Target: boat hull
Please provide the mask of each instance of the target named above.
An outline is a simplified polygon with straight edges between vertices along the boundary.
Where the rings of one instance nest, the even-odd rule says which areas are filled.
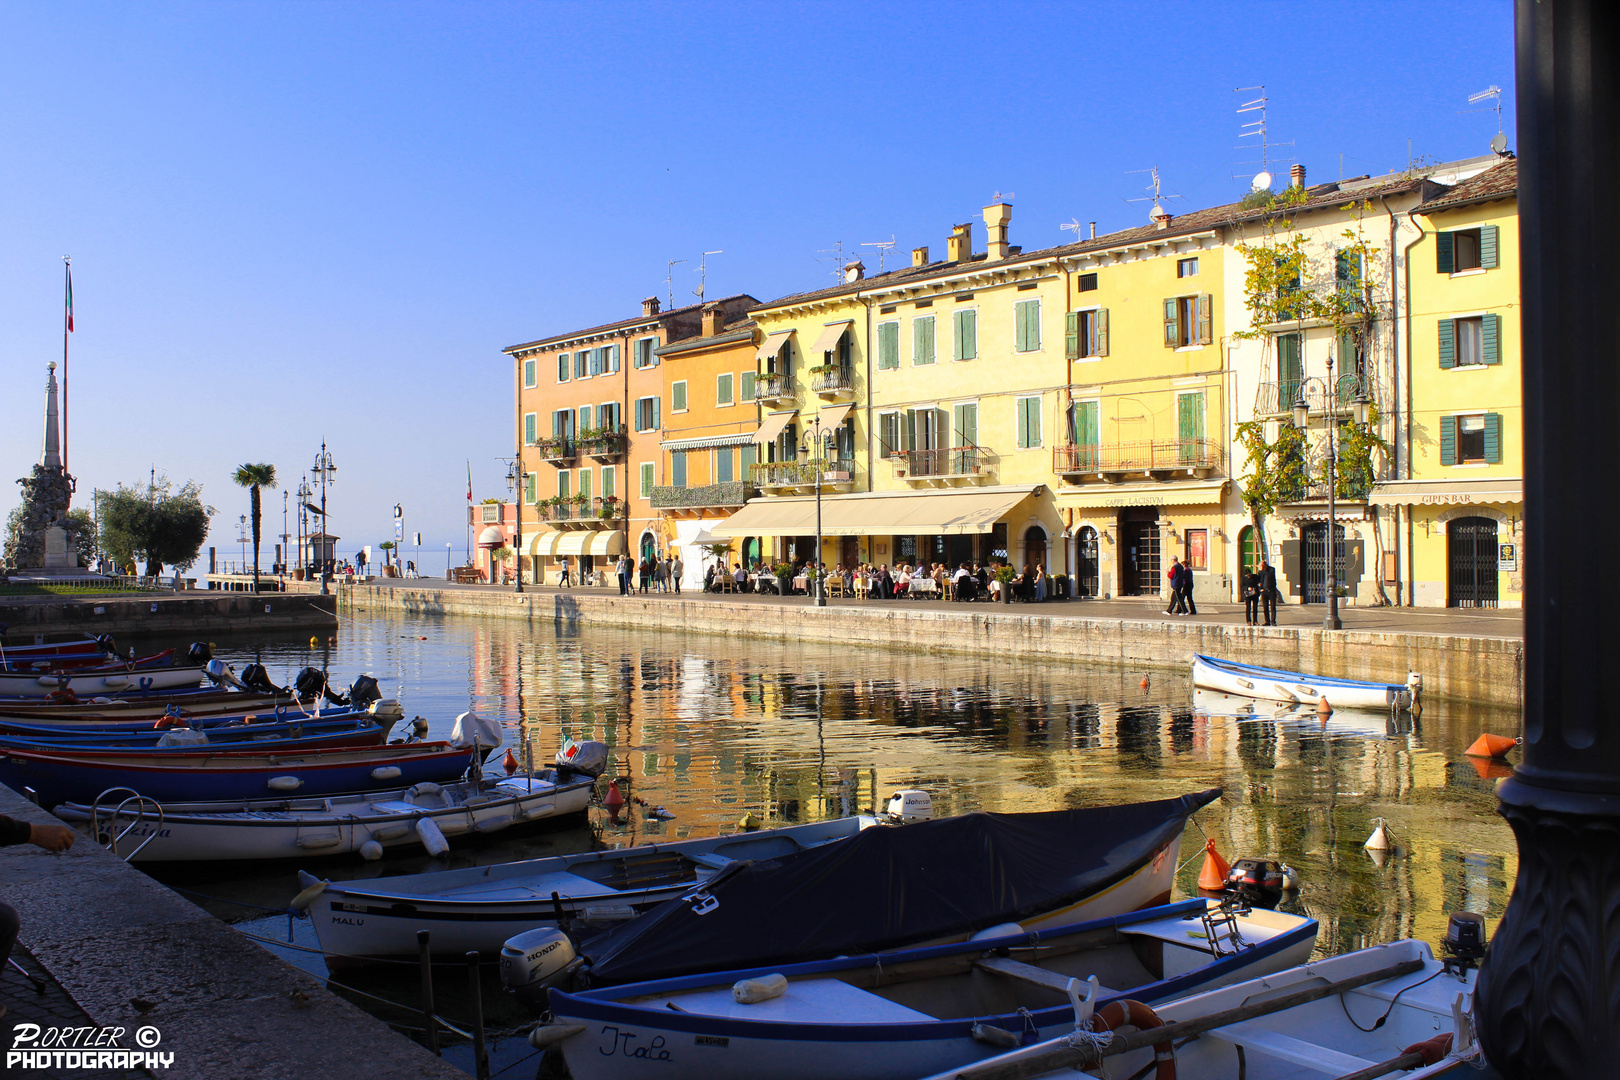
[[[1193,680],[1195,686],[1232,695],[1278,701],[1314,708],[1325,698],[1334,709],[1340,707],[1386,711],[1396,708],[1408,708],[1411,704],[1410,691],[1404,685],[1310,676],[1301,673],[1241,664],[1201,655],[1194,655]]]
[[[188,665],[125,669],[97,669],[41,675],[34,673],[0,672],[0,696],[43,699],[65,686],[81,699],[125,691],[147,692],[198,687],[203,677],[202,666]]]

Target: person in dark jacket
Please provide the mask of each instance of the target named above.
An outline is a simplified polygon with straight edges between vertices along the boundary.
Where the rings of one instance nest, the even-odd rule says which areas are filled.
[[[1245,607],[1245,623],[1251,625],[1259,623],[1259,596],[1258,573],[1252,570],[1245,570],[1242,574],[1240,580],[1240,591]]]
[[[76,834],[70,827],[62,824],[34,824],[0,815],[0,846],[9,846],[24,843],[32,843],[48,851],[59,852],[67,850],[73,844]],[[21,925],[17,912],[7,904],[0,903],[0,966],[9,958]]]
[[[1180,587],[1184,612],[1190,616],[1197,616],[1196,604],[1193,597],[1194,579],[1193,572],[1188,564],[1182,563],[1180,567]]]
[[[1167,578],[1170,594],[1170,599],[1165,614],[1180,615],[1188,614],[1182,589],[1182,565],[1178,557],[1173,556],[1171,566],[1167,572]]]
[[[1263,615],[1263,625],[1276,626],[1277,602],[1278,593],[1275,570],[1266,559],[1262,559],[1257,577],[1259,594]]]

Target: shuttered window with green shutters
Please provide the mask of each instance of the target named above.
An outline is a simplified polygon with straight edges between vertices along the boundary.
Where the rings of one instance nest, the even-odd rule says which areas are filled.
[[[744,403],[755,401],[755,388],[757,373],[752,371],[743,371],[740,376],[740,400]]]
[[[752,467],[758,462],[758,445],[751,442],[746,444],[741,448],[740,459],[741,476],[745,481],[750,479],[752,474]]]
[[[524,414],[524,442],[528,445],[533,445],[537,440],[537,414],[532,413]]]
[[[525,479],[525,492],[524,497],[526,502],[531,505],[537,501],[537,475],[534,473],[527,473]]]
[[[1480,264],[1482,268],[1489,269],[1499,268],[1499,241],[1498,226],[1488,225],[1480,227]]]
[[[977,446],[977,407],[976,402],[954,405],[952,445],[962,447]]]
[[[1081,312],[1068,312],[1066,318],[1065,352],[1068,359],[1078,359],[1082,354],[1080,350]]]
[[[913,363],[917,366],[933,365],[936,359],[935,346],[935,318],[931,315],[913,319]]]
[[[673,487],[683,488],[687,486],[687,468],[686,451],[672,451],[671,456],[671,483]]]
[[[672,385],[672,412],[678,413],[687,411],[687,381],[675,381]]]
[[[593,411],[591,406],[587,405],[578,409],[578,423],[575,431],[585,431],[590,430],[593,426]]]
[[[1501,346],[1500,317],[1495,314],[1485,314],[1481,319],[1482,360],[1485,365],[1501,364]]]
[[[524,360],[523,367],[523,384],[525,388],[534,388],[537,384],[537,363],[534,359]]]
[[[654,486],[655,474],[655,465],[649,462],[640,465],[640,486],[642,498],[650,498]]]
[[[1436,251],[1437,257],[1437,273],[1448,274],[1454,272],[1454,235],[1450,232],[1438,232],[1437,237]]]
[[[1277,382],[1278,388],[1276,408],[1279,412],[1290,410],[1300,394],[1303,377],[1301,353],[1301,339],[1299,334],[1283,334],[1276,337],[1277,359]]]
[[[1439,366],[1443,369],[1452,369],[1456,363],[1456,334],[1455,319],[1440,319],[1439,324],[1438,334],[1439,338]]]
[[[1204,434],[1205,394],[1201,392],[1178,394],[1178,420],[1179,454],[1181,461],[1189,462],[1201,459],[1201,446]]]
[[[879,454],[883,457],[888,457],[898,453],[903,449],[900,442],[900,414],[896,412],[879,413]]]
[[[734,404],[733,391],[733,376],[730,372],[717,375],[717,385],[716,398],[717,406],[728,406]]]
[[[1109,355],[1109,310],[1101,307],[1094,312],[1094,350],[1091,355],[1098,357],[1105,357]]]
[[[601,494],[603,498],[610,498],[616,496],[615,481],[616,469],[610,466],[601,468]]]
[[[976,338],[977,311],[970,308],[955,311],[953,315],[954,329],[954,360],[967,360],[976,358],[977,353]]]
[[[1069,359],[1090,359],[1108,356],[1108,309],[1093,309],[1068,313],[1066,331],[1066,353]]]
[[[1499,464],[1501,460],[1501,414],[1487,413],[1484,418],[1484,460],[1490,464]]]
[[[1015,347],[1018,352],[1030,352],[1039,350],[1041,346],[1040,321],[1040,299],[1033,299],[1015,303]]]
[[[1213,343],[1213,320],[1212,315],[1213,307],[1211,294],[1201,294],[1196,297],[1195,316],[1196,320],[1195,339],[1198,344],[1207,345]]]
[[[557,382],[566,382],[570,380],[571,372],[571,367],[570,358],[568,353],[562,353],[557,356],[558,367]]]
[[[1457,417],[1450,415],[1440,417],[1440,458],[1442,466],[1451,466],[1457,464],[1456,449],[1456,427]]]
[[[592,496],[592,471],[589,469],[579,469],[578,495],[589,501]]]
[[[878,334],[878,366],[879,370],[897,369],[899,365],[899,323],[891,321],[879,324],[877,328]]]
[[[731,447],[720,447],[714,452],[715,472],[715,483],[730,483],[734,480],[733,453]]]
[[[1041,424],[1041,397],[1022,397],[1016,399],[1017,413],[1017,435],[1019,448],[1032,448],[1039,447],[1042,441]]]
[[[1081,448],[1077,453],[1076,465],[1082,469],[1094,469],[1098,466],[1099,422],[1099,401],[1091,400],[1074,403],[1071,438],[1075,446]]]
[[[1168,298],[1163,303],[1163,342],[1165,347],[1173,349],[1180,346],[1181,342],[1178,298]]]

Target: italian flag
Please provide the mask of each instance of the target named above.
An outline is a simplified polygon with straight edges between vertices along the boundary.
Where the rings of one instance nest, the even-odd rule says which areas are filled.
[[[66,328],[69,333],[74,332],[74,322],[71,277],[71,268],[68,266],[66,280]]]

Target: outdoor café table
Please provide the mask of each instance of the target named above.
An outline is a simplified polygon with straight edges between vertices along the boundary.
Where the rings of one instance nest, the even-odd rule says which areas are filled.
[[[909,594],[914,597],[937,596],[938,592],[937,583],[930,578],[924,577],[914,577],[909,584]]]
[[[808,592],[808,575],[801,575],[793,578],[792,587],[794,591]]]

